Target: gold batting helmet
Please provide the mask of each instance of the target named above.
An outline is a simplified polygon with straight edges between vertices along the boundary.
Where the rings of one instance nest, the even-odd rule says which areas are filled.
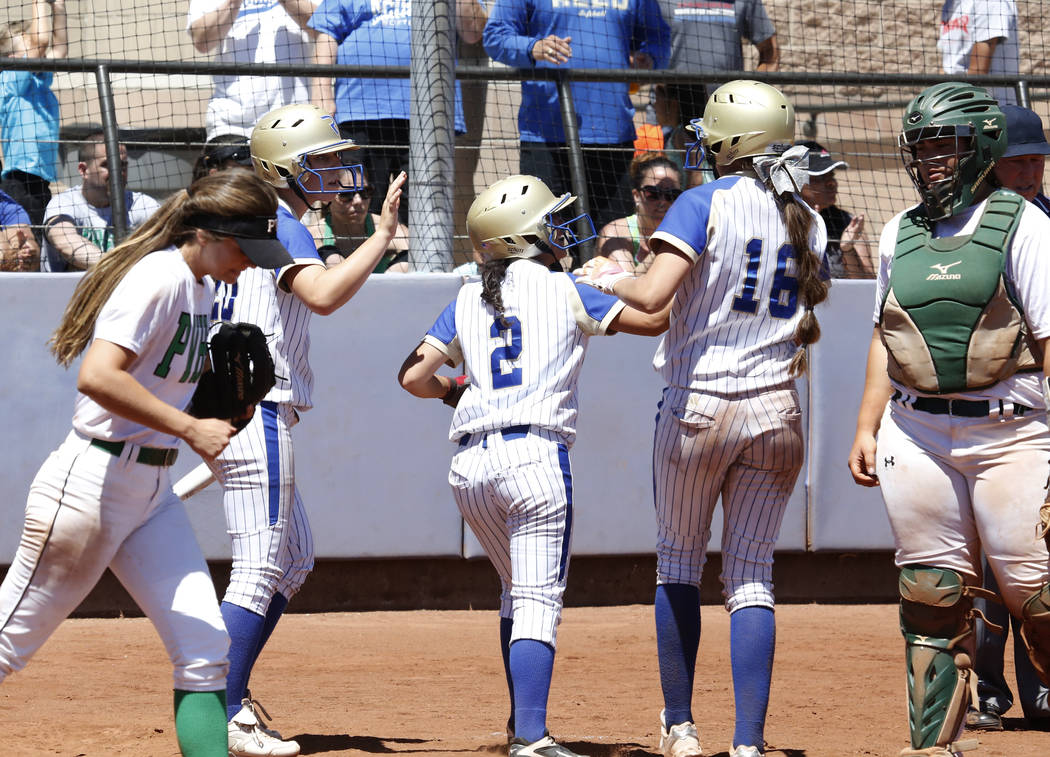
[[[294,181],[302,191],[317,194],[319,190],[308,190],[299,182],[303,172],[317,173],[306,166],[306,157],[357,149],[359,145],[342,137],[332,116],[313,104],[290,104],[270,111],[259,120],[252,132],[250,140],[251,159],[257,174],[268,183],[279,188],[291,187]],[[359,176],[360,166],[354,172],[355,186],[360,185]]]
[[[741,158],[781,153],[793,143],[795,118],[793,106],[777,88],[761,82],[750,80],[734,80],[723,85],[714,91],[708,99],[702,118],[693,120],[687,128],[698,133],[700,145],[715,158],[717,165],[725,166]]]
[[[539,241],[562,250],[570,248],[593,237],[593,222],[590,235],[580,240],[570,226],[582,217],[590,224],[590,217],[583,214],[562,223],[552,215],[577,199],[569,193],[556,197],[541,179],[526,175],[514,175],[494,183],[476,197],[467,214],[467,230],[473,246],[491,258],[522,257],[535,257],[543,251],[533,246]]]

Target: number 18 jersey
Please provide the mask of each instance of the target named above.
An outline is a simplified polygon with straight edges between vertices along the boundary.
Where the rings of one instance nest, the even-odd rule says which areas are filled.
[[[796,349],[793,336],[804,309],[799,299],[795,252],[772,192],[754,177],[734,175],[691,189],[677,199],[653,235],[687,256],[694,264],[675,295],[669,331],[662,337],[653,365],[670,386],[729,396],[781,386],[789,381],[789,363]],[[822,219],[797,197],[797,202],[813,216],[809,239],[812,250],[825,251],[826,230]]]
[[[603,334],[624,306],[621,301],[583,284],[577,285],[571,275],[551,272],[533,260],[517,260],[509,266],[502,286],[503,318],[481,299],[481,282],[467,283],[427,333],[423,340],[446,354],[455,365],[463,361],[471,383],[454,411],[449,437],[454,442],[466,434],[499,430],[510,426],[527,425],[552,431],[569,445],[574,442],[577,405],[576,387],[589,335]]]

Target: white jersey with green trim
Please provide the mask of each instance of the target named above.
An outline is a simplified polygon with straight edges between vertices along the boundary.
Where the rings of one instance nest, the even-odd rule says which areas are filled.
[[[178,249],[165,249],[148,254],[128,271],[99,312],[93,338],[113,343],[136,354],[127,372],[161,401],[180,409],[187,408],[204,365],[207,354],[209,315],[212,305],[214,285],[209,276],[197,281]],[[84,394],[77,393],[72,425],[82,436],[113,441],[127,441],[144,446],[170,448],[178,446],[179,439],[112,413]]]

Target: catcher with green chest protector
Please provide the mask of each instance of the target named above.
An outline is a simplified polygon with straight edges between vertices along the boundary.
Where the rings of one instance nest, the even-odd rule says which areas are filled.
[[[895,540],[901,602],[900,625],[905,639],[910,741],[902,754],[951,757],[976,746],[976,740],[959,740],[965,719],[975,641],[973,598],[981,593],[981,550],[986,554],[1008,610],[1022,621],[1022,636],[1040,676],[1047,682],[1050,669],[1050,597],[1047,544],[1037,536],[1050,450],[1043,374],[1049,367],[1046,346],[1050,326],[1050,219],[1015,193],[995,188],[992,169],[1006,147],[1005,116],[985,90],[965,83],[943,83],[924,89],[905,109],[899,143],[906,170],[920,193],[920,204],[893,217],[880,237],[880,265],[866,380],[848,467],[858,485],[880,486]]]

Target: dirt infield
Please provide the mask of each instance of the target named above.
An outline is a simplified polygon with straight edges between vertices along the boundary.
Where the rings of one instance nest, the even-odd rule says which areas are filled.
[[[301,743],[304,755],[413,754],[449,757],[501,753],[508,704],[499,652],[496,614],[491,611],[408,611],[290,615],[282,621],[257,669],[252,690],[274,717],[274,726]],[[0,686],[0,724],[5,754],[161,757],[178,754],[171,715],[170,670],[156,634],[145,619],[68,620],[27,667]],[[894,605],[785,605],[778,608],[778,638],[771,705],[766,732],[770,757],[894,756],[905,746],[902,649]],[[579,752],[597,757],[657,755],[657,717],[661,704],[650,606],[567,608],[562,626],[548,721],[554,735]],[[728,656],[728,618],[720,606],[705,605],[694,709],[706,754],[725,757],[732,733],[732,700]],[[1050,754],[1050,733],[1022,732],[1019,709],[1006,717],[1007,732],[983,735],[975,757],[1045,757]]]

